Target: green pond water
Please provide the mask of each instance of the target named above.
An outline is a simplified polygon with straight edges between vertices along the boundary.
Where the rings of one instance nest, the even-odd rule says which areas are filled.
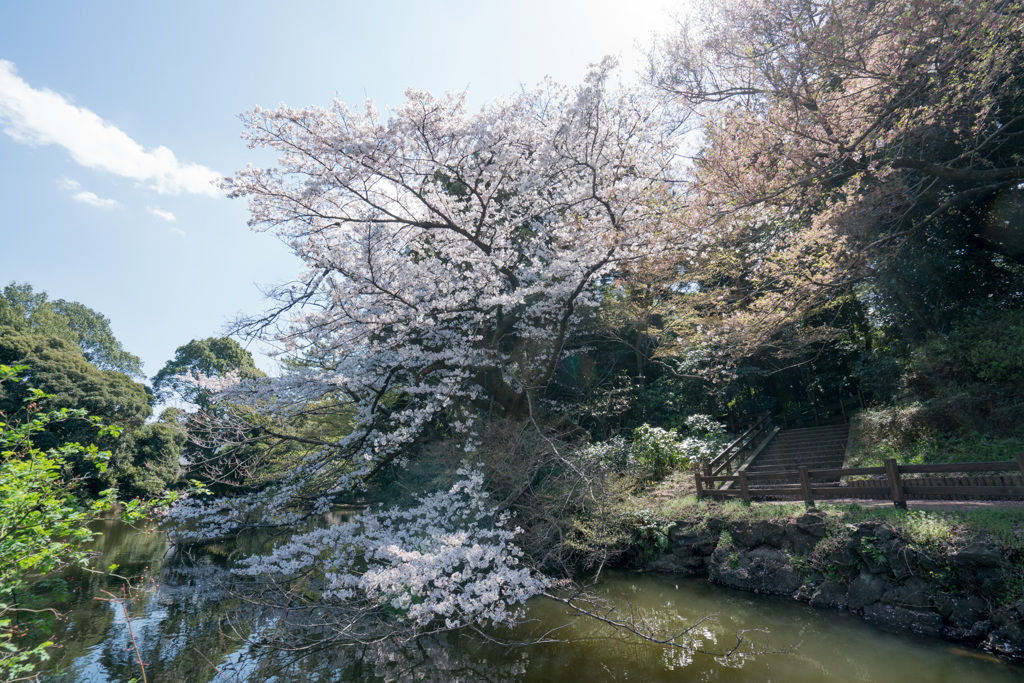
[[[404,642],[384,641],[355,646],[327,646],[295,651],[307,642],[281,633],[280,615],[238,597],[223,558],[235,548],[217,545],[192,558],[170,552],[161,534],[147,534],[112,521],[101,523],[102,536],[95,540],[96,568],[119,564],[118,573],[138,578],[137,589],[128,595],[129,621],[118,603],[94,599],[105,589],[120,597],[122,581],[89,572],[68,576],[67,621],[57,629],[64,648],[57,650],[42,680],[81,683],[124,682],[143,679],[130,638],[129,625],[142,655],[147,683],[197,683],[234,682],[321,683],[347,681],[656,681],[773,681],[781,683],[828,681],[974,683],[1024,681],[1024,667],[950,644],[884,632],[851,615],[814,609],[789,599],[754,595],[712,586],[703,579],[621,571],[604,573],[595,591],[618,606],[620,616],[634,615],[678,630],[691,629],[679,649],[647,643],[587,618],[571,618],[560,605],[541,598],[529,603],[528,622],[513,631],[495,632],[504,642],[534,640],[542,633],[560,641],[512,647],[462,632],[426,636]],[[250,646],[252,636],[267,636],[272,631],[285,649],[272,651]]]

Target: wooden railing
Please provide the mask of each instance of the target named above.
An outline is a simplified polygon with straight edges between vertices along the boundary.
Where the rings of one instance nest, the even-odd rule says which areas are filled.
[[[771,425],[769,413],[763,413],[758,418],[741,436],[727,446],[716,456],[711,460],[703,465],[702,470],[706,477],[711,477],[720,473],[724,470],[731,473],[738,469],[740,458],[750,450],[760,435],[767,431]]]
[[[892,500],[896,507],[905,507],[908,499],[934,498],[940,496],[951,496],[980,499],[995,498],[1024,498],[1024,453],[1019,453],[1014,461],[959,463],[920,465],[897,465],[894,459],[886,459],[883,467],[871,467],[809,470],[805,465],[794,470],[753,473],[741,471],[734,475],[695,473],[697,498],[710,497],[719,499],[738,498],[748,502],[753,498],[795,498],[813,506],[816,498],[859,498]],[[904,474],[953,474],[983,472],[1014,472],[1021,476],[949,478],[938,481],[922,477],[903,478]],[[850,476],[874,476],[880,478],[840,485],[839,479]],[[723,482],[735,482],[739,485],[720,490],[716,487]],[[770,485],[751,490],[750,485],[765,482]]]

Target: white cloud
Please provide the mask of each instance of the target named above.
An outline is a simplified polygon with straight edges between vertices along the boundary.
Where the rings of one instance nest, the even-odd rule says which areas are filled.
[[[81,191],[72,195],[72,199],[98,208],[107,209],[117,208],[121,205],[113,199],[102,198],[90,191]]]
[[[79,182],[63,176],[58,182],[61,188],[69,192],[74,200],[99,208],[107,209],[120,208],[120,204],[116,200],[101,198],[93,192],[83,190],[82,186]]]
[[[216,197],[222,193],[210,183],[221,176],[215,172],[199,164],[185,164],[179,161],[171,150],[163,146],[147,151],[124,132],[87,109],[73,106],[60,95],[50,90],[35,90],[15,74],[14,63],[0,59],[0,121],[5,125],[4,132],[20,143],[32,145],[56,144],[65,147],[76,162],[83,166],[102,170],[147,183],[150,188],[161,194],[191,193]]]
[[[185,231],[179,228],[172,226],[168,228],[170,231],[183,237],[184,237],[188,234]]]
[[[177,220],[175,216],[171,211],[164,210],[159,207],[149,207],[147,210],[153,215],[166,221],[173,222]]]

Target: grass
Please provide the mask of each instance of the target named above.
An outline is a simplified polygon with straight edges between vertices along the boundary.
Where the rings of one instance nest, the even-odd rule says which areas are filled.
[[[929,553],[940,562],[981,534],[990,536],[1009,552],[1009,559],[1002,568],[1001,602],[1010,605],[1024,603],[1024,507],[1014,506],[941,510],[901,509],[887,506],[866,507],[856,504],[835,504],[823,502],[816,507],[824,516],[826,535],[808,557],[794,558],[794,566],[799,565],[802,575],[815,569],[831,582],[841,582],[840,569],[825,561],[830,551],[842,546],[848,537],[848,525],[864,522],[886,523],[909,545]],[[701,528],[712,518],[726,522],[794,519],[804,514],[807,508],[802,502],[745,503],[736,499],[717,501],[709,499],[698,500],[687,483],[692,477],[692,473],[670,475],[665,482],[643,495],[643,503],[664,524],[679,522]],[[971,440],[959,440],[959,445],[975,443],[968,458],[965,454],[963,460],[1003,460],[1024,449],[1024,440],[1003,439],[985,446]],[[943,584],[954,581],[947,567],[931,577]],[[719,548],[732,546],[732,537],[723,529],[718,544]],[[733,549],[728,558],[729,567],[737,568],[740,563],[739,554]],[[878,561],[881,565],[886,557],[878,550]],[[865,466],[862,461],[853,466]]]
[[[961,513],[952,513],[923,510],[907,510],[885,507],[867,509],[854,505],[844,507],[842,514],[842,523],[855,523],[867,521],[882,522],[891,526],[898,535],[911,544],[922,548],[941,549],[952,548],[969,535],[970,525],[964,523]]]
[[[657,516],[668,521],[682,521],[697,523],[709,517],[717,517],[725,519],[754,521],[796,517],[802,515],[806,510],[804,503],[773,503],[748,505],[739,500],[714,501],[708,499],[698,500],[693,493],[680,498],[663,501],[654,511]]]
[[[942,510],[900,509],[893,507],[863,507],[857,504],[834,504],[823,502],[816,507],[824,516],[826,534],[810,557],[795,559],[805,573],[814,566],[830,581],[837,582],[841,579],[839,569],[829,564],[821,566],[821,558],[826,557],[830,548],[840,547],[848,536],[847,525],[865,522],[887,523],[908,545],[928,552],[940,561],[980,535],[988,535],[1009,551],[1011,560],[1001,568],[1004,584],[1001,601],[1010,605],[1024,602],[1024,507],[1014,506]],[[746,504],[739,500],[716,501],[708,499],[698,500],[693,493],[681,494],[681,480],[660,491],[655,490],[645,503],[663,523],[680,522],[700,528],[713,518],[726,522],[770,520],[780,521],[799,517],[807,511],[803,502],[786,502]],[[732,539],[724,529],[719,539],[719,547],[732,546]],[[739,565],[739,555],[735,551],[729,554],[729,565],[734,568]],[[951,581],[947,569],[942,571],[942,581]]]
[[[886,442],[871,444],[860,442],[856,444],[849,462],[848,467],[874,467],[883,466],[886,458],[894,458],[899,465],[974,462],[1013,461],[1016,453],[1024,452],[1024,436],[993,437],[974,434],[968,436],[952,437],[939,435],[920,438],[904,448]]]
[[[907,510],[885,507],[867,509],[854,505],[844,506],[844,522],[876,521],[888,523],[902,537],[912,543],[928,547],[957,546],[980,534],[987,534],[1009,549],[1024,551],[1024,507],[999,507],[943,511],[925,510]]]

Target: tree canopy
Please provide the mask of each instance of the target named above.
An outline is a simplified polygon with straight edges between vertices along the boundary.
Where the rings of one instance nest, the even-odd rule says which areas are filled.
[[[0,364],[25,366],[22,382],[0,385],[0,411],[9,414],[16,413],[33,390],[43,391],[46,397],[39,400],[40,406],[47,411],[64,410],[83,411],[121,429],[120,435],[106,435],[96,442],[102,449],[113,451],[112,466],[101,473],[88,462],[69,458],[74,467],[73,476],[89,480],[92,494],[115,485],[128,474],[120,462],[131,458],[133,432],[141,428],[152,412],[151,396],[146,387],[123,374],[112,370],[100,370],[87,361],[77,346],[57,337],[42,337],[18,331],[9,327],[0,327]],[[45,450],[66,442],[93,443],[95,430],[91,422],[71,416],[49,426],[34,438],[36,445]]]
[[[691,172],[687,222],[701,227],[715,248],[699,257],[706,264],[733,263],[708,273],[703,286],[716,291],[704,313],[734,352],[742,355],[781,344],[785,330],[806,341],[817,338],[808,326],[794,326],[819,307],[865,282],[901,299],[901,306],[922,309],[929,296],[905,297],[907,290],[929,288],[937,275],[909,271],[906,251],[940,243],[962,271],[1008,260],[1019,265],[1024,246],[1015,223],[1020,220],[1024,116],[1020,76],[1024,71],[1024,33],[1021,4],[1005,0],[966,3],[950,0],[910,4],[893,0],[722,0],[703,4],[697,18],[683,23],[652,58],[652,81],[700,124],[701,141]],[[1020,302],[1020,286],[1010,286],[1001,293]]]
[[[484,409],[500,415],[524,415],[555,375],[559,361],[579,339],[580,322],[601,303],[603,284],[622,266],[665,250],[668,238],[669,172],[673,158],[655,101],[610,92],[605,85],[612,64],[604,63],[575,92],[550,84],[467,116],[463,97],[408,91],[408,102],[384,119],[372,106],[359,115],[337,102],[331,110],[257,109],[246,117],[249,144],[280,150],[282,155],[278,168],[244,170],[226,184],[233,196],[249,197],[253,227],[276,231],[308,265],[299,282],[276,292],[281,306],[252,326],[271,332],[285,348],[302,353],[305,366],[278,382],[236,384],[230,400],[281,408],[339,395],[357,407],[355,432],[343,442],[331,445],[335,461],[370,463],[363,474],[398,456],[437,418],[461,433],[469,428],[474,410]],[[206,385],[227,390],[231,382]]]
[[[175,397],[203,408],[208,407],[207,394],[193,382],[189,381],[185,376],[200,377],[217,377],[231,373],[240,378],[264,377],[264,373],[257,368],[250,352],[242,347],[237,341],[228,337],[212,337],[199,340],[193,340],[177,348],[173,359],[169,360],[152,379],[153,388],[159,398],[165,401]]]
[[[21,332],[8,327],[0,327],[0,362],[10,365],[27,365],[23,382],[5,389],[4,407],[14,409],[22,397],[16,388],[29,385],[45,392],[48,396],[45,400],[47,409],[71,408],[84,410],[122,428],[132,429],[140,426],[151,414],[150,395],[146,387],[120,372],[98,369],[87,360],[78,348],[60,338],[39,336]]]
[[[113,335],[108,318],[80,303],[61,299],[52,302],[45,292],[35,292],[30,284],[12,282],[5,287],[0,298],[0,325],[5,325],[43,337],[58,337],[79,347],[87,360],[102,370],[114,370],[133,377],[142,376],[142,361],[136,356],[124,350],[121,344]]]
[[[331,109],[256,109],[245,117],[250,145],[274,148],[282,155],[276,168],[246,168],[224,184],[233,196],[249,198],[253,228],[276,232],[307,265],[297,282],[276,292],[277,308],[249,322],[249,330],[266,334],[299,359],[282,378],[246,379],[233,375],[200,379],[199,386],[215,393],[224,423],[220,453],[269,429],[259,418],[268,413],[279,420],[326,409],[345,415],[346,429],[319,429],[316,420],[289,434],[304,450],[263,479],[257,492],[180,505],[173,513],[180,539],[215,535],[248,524],[278,524],[327,507],[363,482],[416,455],[413,447],[436,434],[454,435],[471,451],[479,415],[529,420],[552,412],[550,389],[563,360],[591,340],[586,328],[621,270],[668,250],[672,238],[671,133],[656,101],[609,88],[611,61],[596,65],[581,88],[572,90],[550,83],[467,115],[464,96],[408,91],[406,104],[384,116],[371,105],[358,114],[337,101]],[[387,602],[412,618],[423,592],[407,595],[403,586],[431,584],[419,574],[439,568],[405,561],[406,547],[466,573],[439,592],[434,613],[455,624],[507,618],[507,609],[544,586],[530,571],[515,568],[517,555],[500,509],[485,502],[480,471],[465,467],[449,490],[422,497],[407,523],[400,512],[368,512],[360,525],[335,531],[355,535],[315,562],[339,577],[329,599],[355,606]],[[300,565],[263,558],[250,563],[274,574]],[[544,448],[524,467],[540,468],[552,450]],[[423,525],[452,526],[453,535],[422,532]],[[398,554],[375,556],[382,541],[402,549]],[[384,575],[398,576],[398,583],[380,583]]]

